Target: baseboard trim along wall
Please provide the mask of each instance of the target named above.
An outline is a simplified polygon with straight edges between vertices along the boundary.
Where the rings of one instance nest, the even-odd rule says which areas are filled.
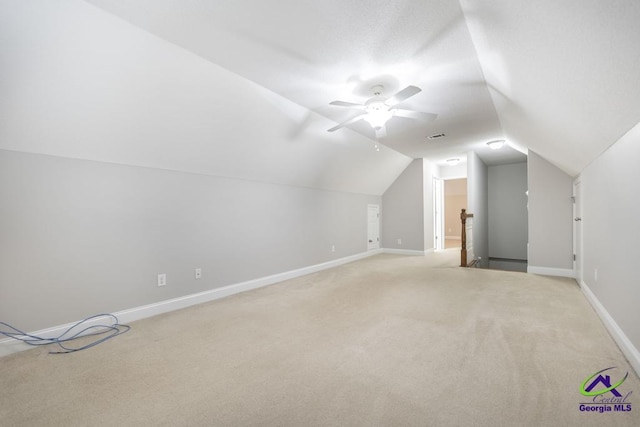
[[[537,274],[541,275],[554,276],[562,277],[575,278],[575,274],[573,269],[569,269],[553,268],[545,267],[527,266],[527,273]]]
[[[129,309],[114,313],[118,318],[120,323],[124,324],[161,314],[222,298],[246,291],[266,286],[345,264],[382,253],[383,249],[376,249],[365,252],[322,263],[302,268],[230,285],[155,303]],[[15,339],[7,338],[0,341],[0,357],[34,348]],[[29,334],[45,338],[51,338],[59,336],[78,322],[68,324],[53,327],[29,333]],[[106,318],[98,318],[93,321],[86,322],[83,327],[104,324]],[[424,255],[420,250],[415,252]]]
[[[604,325],[622,352],[638,375],[640,376],[640,353],[636,347],[633,344],[589,288],[584,281],[580,280],[580,284],[581,290],[598,315]]]
[[[403,249],[385,248],[386,249],[382,249],[382,252],[387,254],[410,255],[419,256],[423,256],[428,254],[434,252],[433,248],[422,251],[418,250],[407,250]]]

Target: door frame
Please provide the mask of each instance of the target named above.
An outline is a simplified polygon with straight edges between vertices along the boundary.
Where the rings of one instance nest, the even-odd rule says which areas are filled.
[[[380,248],[380,205],[374,204],[368,204],[367,207],[367,250],[374,250]],[[375,210],[377,215],[376,218],[376,241],[371,242],[370,230],[369,226],[370,222],[370,211]]]
[[[582,187],[580,177],[574,180],[572,188],[572,210],[573,250],[573,270],[575,279],[580,284],[583,278],[583,270],[584,266],[583,259],[583,239],[582,216]]]
[[[444,231],[444,179],[437,177],[433,177],[433,190],[434,222],[434,250],[441,250],[445,248]]]

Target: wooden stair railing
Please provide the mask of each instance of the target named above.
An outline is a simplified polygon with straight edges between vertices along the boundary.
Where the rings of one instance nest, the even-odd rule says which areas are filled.
[[[461,262],[460,267],[467,267],[471,265],[467,263],[466,232],[466,222],[467,218],[473,218],[474,215],[466,213],[466,209],[462,209],[460,216],[462,224],[461,239]],[[475,263],[474,259],[471,264]]]

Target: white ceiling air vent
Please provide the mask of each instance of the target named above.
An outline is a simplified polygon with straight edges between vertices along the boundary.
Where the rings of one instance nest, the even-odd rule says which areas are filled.
[[[431,140],[440,138],[445,137],[445,134],[443,133],[439,133],[441,134],[435,134],[428,137],[428,139],[432,139]]]

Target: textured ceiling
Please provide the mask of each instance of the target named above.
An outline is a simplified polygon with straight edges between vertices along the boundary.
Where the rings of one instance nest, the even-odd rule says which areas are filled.
[[[327,105],[335,99],[361,103],[372,96],[370,87],[382,83],[385,87],[385,95],[391,95],[410,84],[420,87],[422,92],[401,104],[402,108],[437,113],[438,119],[430,123],[395,116],[387,123],[387,137],[382,140],[384,144],[413,158],[426,157],[440,164],[449,157],[464,157],[466,151],[475,150],[487,164],[524,161],[522,154],[507,147],[494,153],[485,146],[486,141],[503,138],[502,129],[459,3],[451,0],[426,1],[294,0],[263,1],[245,1],[88,0],[93,4],[254,82],[338,123],[357,115],[353,110]],[[361,121],[349,127],[373,140],[374,132],[366,122]],[[447,137],[437,140],[428,140],[429,135],[444,133]]]
[[[364,103],[372,85],[384,83],[386,95],[412,84],[423,90],[399,107],[439,114],[432,123],[396,117],[389,120],[383,144],[412,158],[425,157],[437,163],[473,150],[489,165],[525,160],[521,153],[530,148],[574,176],[640,120],[640,3],[636,0],[538,0],[382,0],[271,0],[206,1],[202,0],[69,0],[55,3],[64,13],[37,1],[5,3],[4,44],[1,88],[6,121],[2,131],[10,136],[1,141],[11,149],[21,149],[29,141],[40,141],[35,133],[57,135],[65,121],[85,125],[87,134],[117,135],[109,144],[76,144],[73,150],[115,151],[113,140],[123,144],[122,151],[144,160],[156,155],[140,145],[163,140],[172,154],[153,161],[168,164],[184,157],[185,169],[218,171],[230,164],[247,176],[277,182],[275,162],[287,173],[286,182],[327,173],[327,164],[313,160],[336,155],[331,147],[343,147],[341,170],[325,188],[340,188],[352,161],[364,159],[356,145],[365,149],[375,134],[363,121],[329,134],[326,129],[355,115],[351,110],[328,105],[333,99]],[[101,102],[91,106],[68,102],[69,97],[81,98],[92,91]],[[396,169],[409,160],[389,149],[381,155],[380,166],[393,156]],[[491,152],[485,142],[505,138],[510,146]],[[169,137],[180,130],[194,136],[178,144]],[[379,191],[395,171],[370,190],[360,185],[348,191]],[[308,157],[305,172],[292,171],[302,154]],[[72,144],[77,135],[59,134],[60,147]],[[223,161],[225,151],[234,151],[237,162]],[[58,28],[59,14],[74,25]],[[18,114],[37,126],[21,126]],[[274,163],[254,161],[258,156],[270,156]],[[171,133],[157,131],[155,123],[164,124]],[[426,137],[442,132],[447,136],[434,141]],[[141,103],[132,119],[131,103]],[[299,153],[285,144],[298,143]],[[210,140],[235,142],[210,145]],[[19,21],[10,17],[25,12]],[[122,114],[123,121],[111,123]]]
[[[398,117],[390,119],[384,144],[411,157],[426,157],[439,162],[473,148],[487,164],[508,162],[523,158],[511,149],[491,153],[483,144],[490,139],[504,138],[521,152],[532,148],[573,176],[640,120],[640,24],[640,3],[636,0],[574,0],[552,1],[508,0],[388,0],[363,2],[359,0],[197,1],[143,0],[88,0],[94,4],[253,81],[309,109],[340,123],[354,115],[348,110],[327,105],[335,98],[359,103],[367,99],[370,86],[383,81],[389,94],[412,83],[424,90],[404,103],[402,107],[439,114],[437,120],[427,123]],[[350,127],[373,139],[373,131],[362,120]],[[444,132],[446,137],[435,142],[425,137]]]
[[[16,2],[0,2],[0,149],[256,181],[266,185],[275,184],[380,196],[412,160],[408,157],[384,146],[377,152],[371,140],[349,129],[334,135],[326,132],[332,121],[238,75],[81,0],[44,1],[23,0]]]
[[[487,83],[507,139],[513,143],[533,150],[572,175],[576,175],[594,159],[640,121],[640,2],[636,0],[575,0],[547,1],[499,0],[461,0],[465,15]]]

